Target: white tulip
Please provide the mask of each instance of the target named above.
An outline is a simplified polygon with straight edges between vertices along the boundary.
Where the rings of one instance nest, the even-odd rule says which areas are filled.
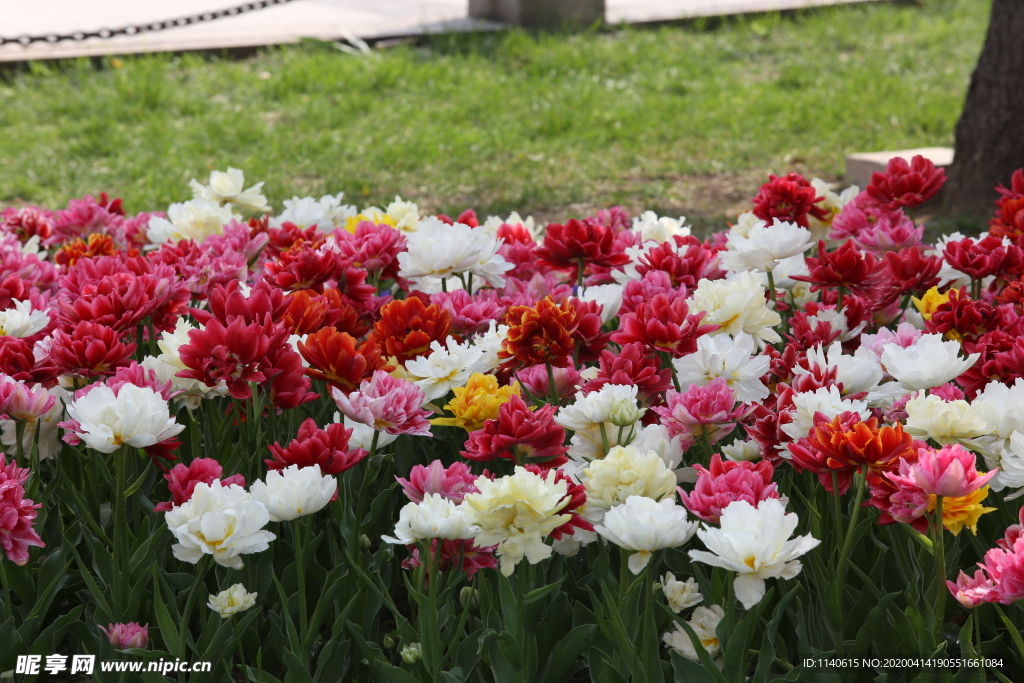
[[[270,520],[275,522],[290,521],[302,516],[315,513],[327,505],[337,491],[337,480],[331,475],[322,475],[319,465],[315,464],[309,467],[301,468],[297,465],[292,465],[283,470],[269,470],[264,481],[258,479],[249,487],[252,497],[266,506],[270,516]]]
[[[881,363],[889,374],[897,380],[902,387],[908,391],[924,390],[940,386],[954,379],[973,366],[981,355],[972,353],[966,358],[960,357],[961,344],[955,341],[944,341],[941,334],[924,334],[913,345],[904,348],[892,343],[884,345],[881,357]]]
[[[207,606],[225,619],[244,611],[254,606],[258,593],[248,593],[242,583],[238,583],[214,595],[209,595]]]
[[[277,536],[262,528],[271,520],[267,508],[238,485],[224,487],[218,479],[210,484],[198,483],[189,501],[168,511],[164,519],[178,542],[171,549],[177,560],[197,564],[204,554],[210,554],[219,565],[239,569],[244,566],[240,555],[263,552]]]
[[[421,503],[410,502],[403,507],[393,537],[383,536],[383,540],[389,543],[404,545],[410,545],[422,540],[440,539],[455,540],[473,538],[479,530],[469,523],[463,509],[453,501],[440,494],[426,493]]]
[[[624,504],[611,509],[605,515],[603,525],[595,527],[596,532],[618,546],[635,552],[629,557],[627,564],[632,574],[638,574],[647,566],[656,550],[681,546],[691,539],[697,528],[697,524],[688,520],[686,509],[678,505],[670,498],[659,502],[643,496],[630,496]]]
[[[124,445],[140,448],[148,447],[172,438],[184,429],[170,414],[168,404],[159,393],[148,387],[141,387],[131,384],[123,384],[116,395],[108,386],[95,385],[83,396],[67,405],[67,414],[80,425],[75,431],[88,448],[104,453],[112,453]]]
[[[760,502],[756,508],[744,500],[733,501],[722,511],[719,528],[704,525],[696,534],[711,552],[696,550],[688,551],[692,560],[737,572],[734,583],[736,597],[747,610],[753,608],[765,595],[765,578],[793,579],[801,571],[801,563],[796,559],[818,545],[819,541],[808,535],[789,539],[800,520],[795,513],[786,513],[784,504],[776,499],[767,499]]]

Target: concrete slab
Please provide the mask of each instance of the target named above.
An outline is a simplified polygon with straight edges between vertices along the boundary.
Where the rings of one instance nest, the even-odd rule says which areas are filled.
[[[606,22],[611,23],[644,23],[718,16],[737,15],[781,11],[788,11],[833,5],[883,1],[884,0],[606,0]]]
[[[953,148],[945,147],[930,147],[902,150],[851,154],[846,157],[846,170],[844,176],[844,182],[848,185],[853,184],[863,189],[870,181],[872,173],[884,171],[888,163],[891,159],[899,157],[909,161],[915,156],[919,155],[928,159],[938,167],[943,168],[950,166],[953,160],[954,152]]]
[[[27,47],[15,44],[0,46],[0,61],[14,61],[103,55],[248,47],[296,42],[303,38],[334,40],[355,36],[364,39],[453,31],[494,30],[501,27],[498,23],[469,19],[466,0],[299,0],[227,18],[133,36],[33,44]],[[0,0],[0,31],[6,37],[92,30],[163,20],[220,9],[241,4],[241,0],[190,0],[138,2],[134,0]]]
[[[450,31],[494,30],[502,26],[494,22],[472,19],[468,15],[469,0],[296,0],[292,2],[213,21],[132,36],[51,43],[42,42],[24,46],[14,44],[0,45],[0,62],[136,53],[219,49],[290,43],[305,38],[333,40],[355,36],[368,40]],[[0,0],[0,35],[6,38],[28,35],[65,34],[164,20],[237,6],[241,0]],[[606,0],[606,20],[610,23],[639,23],[731,14],[797,9],[809,7],[884,0]]]

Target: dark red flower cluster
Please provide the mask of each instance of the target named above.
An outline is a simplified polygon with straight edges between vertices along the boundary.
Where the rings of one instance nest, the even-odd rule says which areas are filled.
[[[223,469],[220,463],[212,458],[196,458],[187,465],[180,463],[176,465],[168,472],[164,476],[168,483],[168,488],[173,500],[159,503],[154,508],[155,512],[165,512],[182,505],[190,500],[196,486],[201,483],[209,485],[215,480],[220,480],[222,486],[236,485],[245,488],[246,481],[243,475],[237,474],[227,477],[223,477]]]
[[[639,305],[634,312],[620,316],[620,330],[613,333],[611,339],[618,344],[640,343],[648,352],[663,352],[675,357],[681,357],[694,352],[697,347],[697,339],[701,336],[717,329],[718,325],[700,324],[705,313],[690,314],[685,295],[675,293],[671,295],[662,293]]]
[[[277,442],[267,446],[273,457],[264,461],[269,470],[280,470],[295,465],[301,468],[319,465],[322,474],[335,475],[354,467],[368,455],[367,450],[360,448],[350,448],[349,443],[352,431],[340,423],[333,423],[322,429],[318,427],[312,418],[307,418],[299,427],[296,438],[285,447],[280,446]]]
[[[1004,245],[1002,238],[989,235],[977,241],[967,238],[948,242],[943,252],[943,257],[951,267],[967,274],[974,280],[981,280],[990,276],[1009,281],[1019,279],[1024,272],[1024,250],[1014,244]]]
[[[573,219],[563,225],[555,223],[548,225],[543,243],[534,252],[541,265],[557,269],[582,269],[589,265],[605,267],[612,267],[625,264],[629,261],[629,257],[616,247],[615,233],[611,228],[592,222]]]
[[[693,236],[682,237],[677,236],[670,242],[666,242],[648,251],[640,260],[636,270],[642,277],[655,271],[665,273],[672,288],[685,288],[684,291],[695,289],[700,279],[711,276],[715,255]]]
[[[853,293],[872,300],[891,295],[890,302],[897,294],[899,290],[891,285],[890,271],[885,266],[885,262],[881,262],[870,253],[859,250],[851,239],[832,252],[827,251],[824,240],[818,243],[818,257],[808,257],[806,261],[810,274],[806,276],[794,275],[791,279],[812,283],[812,291],[827,289]],[[884,305],[875,305],[876,309],[888,304],[888,300]]]
[[[909,163],[901,157],[894,157],[888,163],[885,171],[873,173],[870,182],[865,191],[882,209],[892,210],[917,207],[935,196],[946,182],[945,170],[937,168],[933,162],[920,155],[915,155]]]
[[[468,459],[480,462],[486,462],[499,458],[504,458],[520,464],[534,464],[546,469],[555,468],[567,462],[564,429],[554,422],[555,405],[547,405],[535,411],[531,410],[519,395],[512,395],[508,401],[500,406],[498,418],[485,421],[483,428],[471,433],[461,454]]]
[[[641,406],[663,405],[665,392],[672,387],[672,373],[670,368],[662,368],[658,359],[646,351],[644,345],[639,342],[631,342],[623,345],[618,352],[606,350],[601,353],[597,376],[585,384],[581,390],[585,393],[597,391],[607,385],[637,385],[637,398]]]
[[[762,186],[753,201],[753,214],[770,225],[774,219],[795,223],[805,228],[809,227],[809,216],[823,221],[828,215],[828,210],[817,204],[825,198],[817,196],[817,192],[807,179],[797,173],[790,173],[782,177],[770,175],[769,181]]]
[[[1013,174],[1010,188],[1000,186],[996,188],[1001,196],[997,202],[996,216],[989,221],[989,234],[998,238],[1006,237],[1016,242],[1018,246],[1022,246],[1022,236],[1024,236],[1024,169],[1018,169]]]
[[[186,311],[190,297],[189,289],[180,281],[172,268],[163,264],[155,264],[139,256],[133,257],[116,255],[80,259],[61,277],[58,298],[59,321],[65,326],[72,326],[81,321],[86,321],[106,325],[119,332],[132,331],[147,320],[158,330],[172,330],[177,319]]]

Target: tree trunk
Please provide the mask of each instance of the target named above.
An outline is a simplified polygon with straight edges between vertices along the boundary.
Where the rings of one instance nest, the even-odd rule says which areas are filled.
[[[1024,21],[1024,0],[993,0],[990,22],[983,48],[972,76],[963,111],[955,131],[955,155],[945,192],[947,207],[954,215],[983,219],[992,215],[997,194],[993,188],[999,184],[1008,184],[1013,171],[1024,166]]]

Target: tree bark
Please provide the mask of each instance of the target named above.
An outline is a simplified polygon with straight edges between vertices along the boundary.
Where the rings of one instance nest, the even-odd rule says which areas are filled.
[[[992,214],[997,193],[993,190],[997,184],[1008,184],[1013,171],[1024,166],[1024,0],[993,0],[990,22],[983,48],[971,79],[964,108],[955,130],[955,155],[945,192],[947,208],[954,215],[983,219]]]

